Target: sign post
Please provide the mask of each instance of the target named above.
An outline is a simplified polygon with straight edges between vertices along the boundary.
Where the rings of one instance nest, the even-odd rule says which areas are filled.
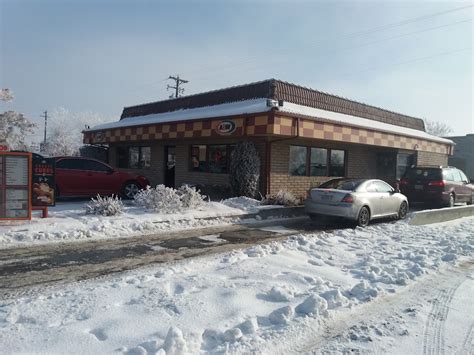
[[[30,220],[32,208],[31,201],[31,183],[32,157],[31,153],[10,152],[0,151],[0,220]]]

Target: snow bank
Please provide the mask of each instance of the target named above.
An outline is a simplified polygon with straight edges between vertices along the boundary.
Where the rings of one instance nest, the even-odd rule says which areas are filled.
[[[461,260],[472,259],[474,247],[474,217],[450,223],[418,227],[402,223],[376,224],[364,229],[347,229],[330,233],[297,235],[282,242],[275,242],[219,255],[190,259],[168,265],[161,265],[109,277],[23,293],[16,298],[0,300],[0,341],[3,353],[120,353],[124,354],[269,353],[293,353],[302,342],[324,333],[322,325],[344,315],[350,318],[351,312],[381,299],[381,295],[400,293],[416,281],[435,274],[445,265],[454,265]],[[389,332],[384,327],[369,325],[351,328],[347,339],[375,342]],[[396,329],[401,335],[408,331],[401,322]],[[396,346],[396,342],[386,342],[385,346]]]
[[[136,207],[130,201],[119,216],[103,216],[86,214],[86,207],[89,201],[59,202],[57,206],[49,208],[49,218],[41,219],[36,216],[31,221],[23,222],[4,222],[0,224],[0,249],[35,244],[77,241],[89,239],[99,239],[123,237],[132,237],[166,231],[172,231],[217,225],[223,225],[235,222],[235,217],[251,212],[258,212],[259,202],[255,200],[240,197],[222,201],[222,203],[214,202],[204,202],[199,208],[189,209],[184,209],[170,213],[165,212],[161,213],[148,211],[143,207]],[[204,219],[202,218],[217,217],[214,219]]]

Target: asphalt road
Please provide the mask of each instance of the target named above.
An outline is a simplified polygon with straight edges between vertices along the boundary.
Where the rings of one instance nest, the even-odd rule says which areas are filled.
[[[340,220],[335,224],[316,224],[304,216],[281,221],[264,221],[250,225],[232,225],[163,233],[138,237],[97,240],[71,243],[53,244],[0,250],[0,297],[7,297],[13,293],[17,295],[28,288],[50,284],[83,280],[109,274],[121,272],[156,263],[172,262],[186,258],[228,251],[237,248],[242,248],[259,243],[265,243],[286,238],[290,235],[306,232],[316,232],[354,226],[350,223],[342,225]]]

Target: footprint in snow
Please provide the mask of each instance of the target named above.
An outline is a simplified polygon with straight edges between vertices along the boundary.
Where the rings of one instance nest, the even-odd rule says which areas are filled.
[[[174,294],[181,294],[183,293],[185,289],[182,285],[179,284],[175,286]]]
[[[107,340],[108,336],[105,333],[104,329],[98,328],[96,329],[90,330],[89,333],[93,335],[96,339],[100,341],[104,341]]]

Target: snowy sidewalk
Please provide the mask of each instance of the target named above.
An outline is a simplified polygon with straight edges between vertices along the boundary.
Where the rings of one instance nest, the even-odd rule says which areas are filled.
[[[195,258],[88,281],[30,291],[0,303],[0,343],[4,354],[21,352],[66,353],[180,354],[213,353],[255,353],[278,354],[325,349],[340,352],[354,350],[393,353],[405,352],[420,353],[434,349],[441,352],[472,351],[473,306],[469,303],[473,285],[474,217],[427,226],[411,226],[404,222],[373,225],[363,229],[346,229],[330,233],[297,235],[285,240],[211,256]],[[366,323],[343,321],[355,314],[363,315],[366,306],[370,308]],[[339,324],[336,333],[330,333],[331,324]],[[440,325],[439,319],[447,319],[447,323]],[[456,323],[456,329],[447,328]]]
[[[87,201],[59,202],[57,206],[50,208],[49,218],[41,219],[36,216],[30,221],[13,221],[0,223],[0,249],[45,244],[110,239],[148,235],[163,232],[170,232],[178,230],[187,230],[204,227],[228,225],[239,222],[241,218],[251,216],[258,213],[270,213],[286,210],[280,206],[268,206],[260,205],[259,201],[243,197],[229,199],[219,202],[206,202],[201,208],[183,210],[172,213],[165,213],[151,212],[139,207],[134,206],[130,201],[127,204],[122,215],[107,217],[87,214],[85,213]]]

